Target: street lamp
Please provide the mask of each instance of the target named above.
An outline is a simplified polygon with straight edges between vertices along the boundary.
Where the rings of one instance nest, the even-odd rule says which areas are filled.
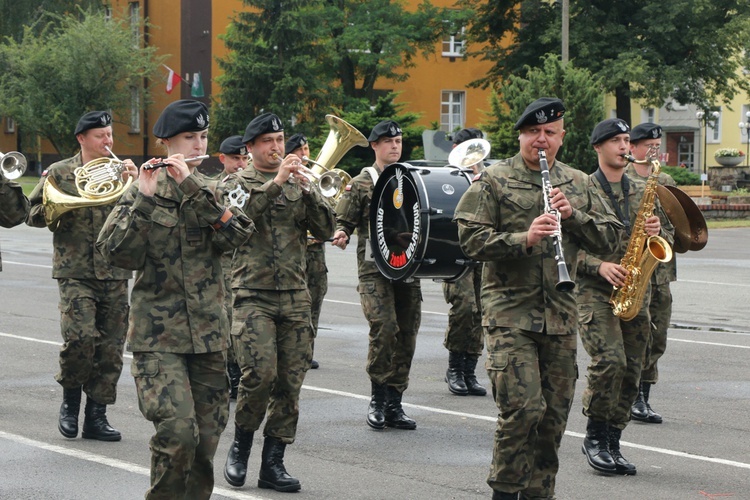
[[[699,131],[702,125],[704,138],[703,145],[703,173],[701,176],[702,183],[701,198],[704,198],[704,193],[705,183],[708,179],[707,172],[707,133],[708,123],[719,118],[720,114],[718,111],[707,113],[702,110],[696,113],[696,117],[699,121]]]
[[[746,136],[747,140],[747,145],[745,153],[746,159],[746,167],[750,166],[750,110],[746,114],[747,122],[739,122],[739,129],[745,129]]]

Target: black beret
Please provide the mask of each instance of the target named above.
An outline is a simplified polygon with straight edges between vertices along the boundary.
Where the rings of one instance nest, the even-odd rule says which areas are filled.
[[[390,120],[385,120],[377,124],[372,130],[368,138],[368,142],[374,142],[383,137],[396,137],[402,135],[402,131],[398,123]]]
[[[242,136],[238,135],[234,135],[227,138],[222,142],[219,148],[219,152],[224,154],[241,155],[247,155],[248,153],[247,148],[242,140]]]
[[[75,129],[74,136],[91,129],[100,128],[111,126],[112,122],[112,117],[108,112],[102,111],[92,111],[83,115],[79,120]]]
[[[158,138],[171,138],[183,132],[199,131],[206,130],[209,126],[209,120],[208,109],[206,105],[198,100],[179,100],[171,103],[162,111],[153,128],[153,134]]]
[[[484,137],[482,131],[476,128],[464,128],[453,135],[453,144],[456,145],[471,139],[480,139]]]
[[[303,146],[308,143],[307,139],[302,133],[297,133],[290,137],[285,144],[285,155],[289,154],[293,151]]]
[[[613,118],[611,119],[603,120],[596,125],[592,133],[590,140],[590,145],[596,145],[619,134],[628,133],[630,129],[629,125],[624,120],[617,118]]]
[[[646,139],[657,139],[662,137],[662,128],[658,124],[652,123],[643,123],[638,125],[631,130],[630,135],[631,142],[634,142]]]
[[[279,117],[272,113],[263,113],[252,120],[247,126],[242,140],[246,143],[251,141],[260,135],[270,133],[282,132],[284,130],[283,125]]]
[[[544,97],[536,100],[527,106],[513,128],[518,131],[521,127],[528,125],[537,125],[554,122],[562,119],[565,112],[565,108],[563,103],[560,99],[554,98]]]

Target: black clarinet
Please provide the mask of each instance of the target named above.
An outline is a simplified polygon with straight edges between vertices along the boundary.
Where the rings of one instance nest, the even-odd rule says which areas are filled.
[[[558,272],[558,281],[555,287],[557,291],[564,292],[569,292],[574,289],[575,284],[570,278],[567,266],[564,257],[562,244],[561,223],[561,219],[559,211],[551,207],[551,195],[552,187],[549,174],[549,168],[545,151],[541,149],[538,150],[542,182],[544,205],[544,209],[545,213],[554,214],[557,220],[557,229],[552,235]]]

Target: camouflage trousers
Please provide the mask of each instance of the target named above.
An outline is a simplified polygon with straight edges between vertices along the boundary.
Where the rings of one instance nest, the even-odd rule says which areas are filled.
[[[651,319],[651,336],[646,351],[641,377],[641,381],[650,384],[655,384],[658,380],[658,372],[657,363],[666,350],[667,344],[667,333],[671,322],[672,306],[672,296],[669,283],[659,285],[652,285],[651,290],[651,299],[649,307],[649,311]]]
[[[324,298],[328,290],[328,279],[327,275],[328,271],[325,259],[325,249],[322,242],[307,245],[306,261],[307,279],[307,286],[311,299],[311,317],[313,332],[313,336],[316,337],[318,328],[319,320]]]
[[[638,394],[642,364],[650,334],[650,322],[647,308],[642,308],[639,314],[631,321],[623,321],[613,315],[611,307],[606,303],[598,303],[594,305],[583,304],[579,305],[580,320],[580,334],[583,346],[591,358],[588,368],[588,383],[583,395],[583,414],[595,420],[606,422],[619,429],[624,429],[630,419],[631,407]]]
[[[407,389],[410,370],[416,346],[417,335],[421,320],[421,286],[418,280],[408,283],[399,282],[391,283],[381,275],[368,275],[360,278],[358,288],[363,312],[370,326],[368,356],[366,370],[372,382],[394,387],[402,393]]]
[[[493,397],[499,412],[495,434],[492,464],[487,482],[495,490],[512,493],[518,491],[523,492],[523,498],[533,499],[554,497],[555,479],[559,466],[558,451],[566,426],[573,399],[577,377],[576,353],[578,341],[574,335],[549,335],[513,328],[485,327],[487,353],[486,368],[492,385]]]
[[[128,280],[107,280],[60,278],[58,284],[60,295],[61,331],[63,342],[59,356],[60,369],[54,378],[66,389],[82,387],[87,396],[101,404],[113,404],[116,399],[117,383],[120,377],[123,365],[123,348],[128,325]]]
[[[463,277],[452,283],[444,282],[442,287],[445,300],[451,306],[448,315],[448,325],[446,329],[443,346],[451,352],[467,353],[475,355],[481,355],[484,345],[484,335],[482,327],[482,321],[480,293],[481,289],[481,277],[482,267],[478,266],[471,270]]]
[[[294,442],[299,414],[299,396],[304,379],[312,359],[312,336],[310,316],[310,300],[308,290],[290,290],[282,291],[235,289],[234,317],[232,334],[238,363],[242,371],[238,392],[235,419],[236,424],[245,431],[255,432],[268,414],[263,436],[278,438],[287,445]]]
[[[133,354],[131,372],[135,380],[140,410],[146,419],[153,422],[156,432],[150,440],[151,458],[150,488],[145,495],[146,499],[209,499],[214,486],[213,460],[221,434],[226,427],[229,415],[229,388],[225,370],[226,356],[224,351],[204,354],[188,354],[153,352],[137,352]]]

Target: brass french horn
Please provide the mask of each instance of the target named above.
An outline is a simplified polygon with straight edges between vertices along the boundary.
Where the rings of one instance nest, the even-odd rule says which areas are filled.
[[[5,179],[12,180],[16,179],[22,176],[27,167],[27,163],[26,159],[22,153],[13,151],[13,152],[4,153],[0,152],[0,173]]]

